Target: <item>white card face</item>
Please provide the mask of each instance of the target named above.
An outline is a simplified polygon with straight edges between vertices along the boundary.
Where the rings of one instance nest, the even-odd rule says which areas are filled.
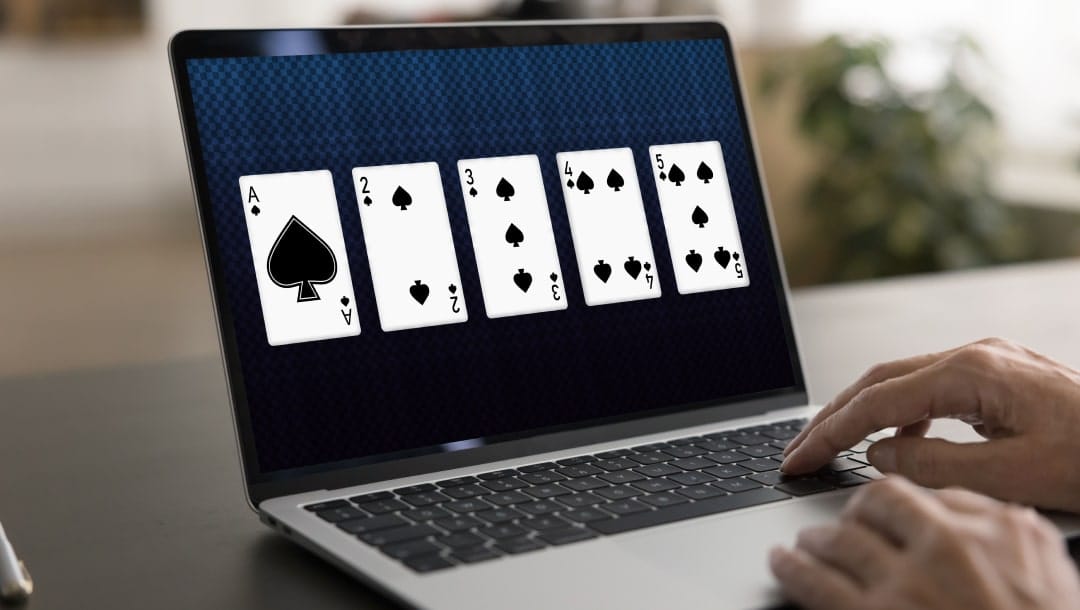
[[[462,322],[468,319],[463,295],[460,289],[460,277],[438,165],[433,162],[353,168],[353,177],[381,326],[386,332]]]
[[[325,170],[303,172],[241,176],[239,183],[268,341],[272,346],[358,335],[361,331],[355,312],[355,298],[331,173]]]
[[[556,157],[586,302],[590,306],[660,297],[661,291],[656,276],[655,262],[631,148],[609,149],[558,153]]]
[[[749,279],[721,147],[718,141],[651,146],[649,152],[674,268],[677,287],[681,294],[720,290],[748,286]]]
[[[562,278],[545,191],[538,159],[535,155],[462,160],[457,162],[487,315],[494,318],[566,309]]]

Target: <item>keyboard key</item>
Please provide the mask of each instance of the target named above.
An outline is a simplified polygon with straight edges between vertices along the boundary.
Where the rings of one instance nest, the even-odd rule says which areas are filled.
[[[662,452],[676,458],[685,458],[694,457],[705,454],[706,451],[697,447],[691,446],[676,446],[662,449]]]
[[[432,506],[420,508],[400,512],[402,515],[414,521],[422,522],[453,516],[449,512],[441,508]]]
[[[570,520],[581,523],[589,523],[602,520],[611,519],[612,515],[595,508],[579,508],[561,513],[564,517]]]
[[[554,471],[543,471],[528,474],[524,474],[518,477],[521,480],[534,485],[542,485],[566,480],[568,478]]]
[[[500,478],[500,479],[482,482],[480,485],[492,491],[497,492],[509,491],[522,488],[527,487],[526,483],[515,478]]]
[[[642,453],[654,452],[669,445],[665,442],[656,442],[632,447],[632,450],[637,452]]]
[[[360,534],[359,538],[366,543],[375,546],[383,546],[394,543],[423,538],[442,533],[428,525],[424,524],[399,527],[391,529],[386,529]]]
[[[453,487],[444,490],[445,495],[457,499],[461,499],[472,498],[489,494],[492,491],[479,485],[465,485],[461,486]]]
[[[514,490],[513,492],[509,492],[493,494],[483,499],[488,502],[497,506],[504,506],[531,501],[532,498]]]
[[[477,530],[486,537],[498,540],[520,537],[528,533],[526,529],[510,523],[503,523],[485,527]]]
[[[416,507],[426,506],[449,500],[449,497],[437,491],[422,492],[411,495],[405,496],[402,499],[409,504]]]
[[[738,476],[742,476],[753,473],[753,471],[742,467],[736,464],[723,464],[706,469],[702,471],[718,478],[730,478]]]
[[[614,458],[616,459],[601,460],[594,462],[594,466],[601,468],[607,471],[617,471],[632,468],[638,466],[638,463],[625,458]]]
[[[613,513],[617,515],[626,515],[648,510],[651,510],[650,507],[634,499],[627,499],[607,503],[600,506],[605,510]]]
[[[869,461],[865,453],[854,453],[847,457],[849,459],[858,462],[863,465],[870,465]]]
[[[685,470],[697,470],[710,467],[715,465],[715,462],[701,457],[696,457],[694,458],[678,459],[669,464]]]
[[[571,490],[556,484],[541,485],[524,489],[523,492],[538,499],[552,498],[557,496],[571,494]]]
[[[651,452],[643,453],[627,456],[627,458],[643,465],[648,465],[661,463],[672,460],[673,458],[666,454],[657,451],[655,452]]]
[[[577,456],[570,458],[556,460],[556,463],[562,466],[574,466],[588,463],[597,459],[593,456]]]
[[[769,458],[757,458],[749,460],[740,463],[740,466],[753,470],[756,472],[762,472],[779,469],[780,462]]]
[[[724,452],[710,453],[705,456],[708,459],[719,464],[725,464],[738,462],[747,460],[750,458],[743,454],[733,451],[722,451]]]
[[[767,437],[756,434],[739,434],[730,436],[728,440],[735,443],[746,446],[764,444],[768,443],[770,439]]]
[[[640,500],[645,503],[660,507],[668,506],[682,503],[688,500],[684,497],[679,496],[671,493],[664,492],[641,497]]]
[[[341,508],[349,506],[349,502],[342,499],[336,499],[312,504],[304,506],[305,509],[312,512],[316,512]]]
[[[596,534],[583,528],[567,528],[563,529],[542,531],[535,537],[551,545],[561,545],[595,538]],[[619,520],[612,520],[610,521],[602,521],[597,523],[607,523]]]
[[[322,519],[331,523],[336,523],[342,521],[366,517],[366,513],[346,503],[340,507],[317,511],[316,515]]]
[[[517,554],[541,549],[547,546],[541,541],[521,537],[517,538],[499,540],[494,546],[500,550],[509,554]]]
[[[384,515],[379,516],[336,523],[339,528],[351,534],[360,534],[407,525],[407,521],[396,515]]]
[[[614,534],[694,518],[787,499],[788,495],[773,489],[764,488],[730,495],[720,496],[691,503],[686,503],[657,509],[657,510],[629,515],[616,519],[594,522],[590,527],[604,534]],[[730,479],[719,483],[727,483],[735,479]]]
[[[709,452],[721,452],[737,448],[740,445],[727,441],[718,439],[716,440],[706,440],[695,444],[695,446]]]
[[[539,500],[516,506],[515,508],[532,515],[538,515],[551,513],[559,510],[563,507],[553,501],[545,500]]]
[[[503,554],[491,548],[479,546],[469,548],[455,549],[452,554],[453,557],[461,562],[470,564],[497,558]]]
[[[653,464],[655,465],[644,466],[634,469],[634,472],[650,477],[660,477],[678,473],[682,471],[681,469],[669,464]]]
[[[722,495],[726,495],[724,491],[710,485],[697,485],[695,486],[678,489],[673,492],[694,500],[700,500]]]
[[[394,499],[388,499],[386,500],[379,500],[372,502],[361,503],[359,507],[374,515],[382,514],[404,509],[412,508],[401,501]]]
[[[561,485],[575,491],[585,491],[608,486],[608,483],[594,477],[587,477],[584,478],[566,481],[561,483]]]
[[[399,560],[405,560],[420,556],[439,553],[443,549],[433,543],[426,540],[415,540],[402,543],[384,546],[381,550],[389,556]]]
[[[519,521],[520,526],[537,531],[541,531],[546,530],[569,527],[569,523],[559,517],[552,515],[544,515],[542,516],[535,516]]]
[[[627,448],[614,450],[596,453],[596,457],[603,459],[610,459],[627,456],[634,452]]]
[[[437,482],[437,485],[442,488],[446,488],[455,487],[478,482],[478,478],[470,476],[466,476],[462,477],[457,477]]]
[[[517,474],[517,469],[503,469],[501,470],[488,472],[477,475],[477,478],[483,481],[490,481],[513,476]]]
[[[775,486],[775,488],[791,495],[800,496],[808,495],[818,493],[835,489],[835,486],[823,480],[815,478],[799,478],[785,481]]]
[[[484,523],[474,517],[462,515],[457,517],[443,518],[435,520],[435,524],[441,528],[450,532],[462,531],[485,525]]]
[[[870,480],[851,471],[845,471],[843,472],[832,472],[821,475],[821,478],[838,487],[849,487],[858,485],[869,482]]]
[[[673,440],[668,442],[672,446],[683,446],[695,444],[699,442],[705,441],[705,438],[701,436],[694,436],[692,437],[686,437]]]
[[[777,448],[783,451],[788,445],[791,441],[791,439],[786,440],[776,440],[770,441],[769,445]]]
[[[406,560],[404,563],[413,570],[421,573],[425,573],[447,568],[452,567],[454,564],[450,561],[437,555],[425,555]]]
[[[745,478],[732,478],[730,479],[724,479],[713,483],[710,485],[731,493],[739,493],[763,487],[761,483]]]
[[[428,483],[423,484],[408,486],[395,489],[393,491],[400,496],[403,496],[418,493],[432,491],[436,489],[435,485]]]
[[[610,500],[620,500],[642,495],[641,491],[628,486],[614,486],[595,490],[594,493]]]
[[[863,440],[856,444],[849,449],[855,453],[865,453],[869,448],[873,441],[867,440]]]
[[[574,508],[589,506],[604,502],[603,498],[588,492],[583,492],[556,498],[556,501],[566,506]]]
[[[863,467],[865,465],[861,463],[848,458],[840,457],[832,460],[826,465],[826,469],[836,472],[841,472],[853,470]]]
[[[388,491],[380,491],[351,497],[349,500],[354,503],[361,504],[368,502],[380,500],[385,500],[393,498],[393,494]]]
[[[774,429],[765,430],[760,433],[763,436],[777,440],[789,440],[798,435],[798,430],[787,428],[772,428]]]
[[[452,549],[485,545],[486,539],[476,534],[468,532],[458,532],[434,538],[439,543]]]
[[[553,462],[543,462],[520,467],[517,470],[522,473],[533,473],[556,468],[557,464]]]
[[[473,498],[447,503],[442,506],[451,511],[461,514],[475,512],[492,508],[492,505],[478,498]]]
[[[770,471],[752,474],[747,478],[756,481],[765,485],[773,486],[785,481],[793,478],[782,474],[780,471]]]
[[[571,478],[579,478],[594,475],[605,471],[590,465],[585,464],[581,465],[577,465],[560,468],[555,471],[559,474]]]
[[[645,479],[646,477],[631,470],[622,470],[598,475],[598,478],[613,484],[619,484],[628,483]]]
[[[502,507],[479,512],[475,514],[475,516],[490,524],[495,524],[507,522],[516,519],[525,517],[525,513],[509,507]]]
[[[685,472],[678,474],[672,475],[666,478],[676,483],[687,486],[702,484],[716,480],[716,478],[703,472]]]
[[[782,453],[782,450],[775,447],[769,444],[762,444],[738,448],[735,450],[752,457],[759,458],[775,455]]]
[[[633,483],[631,485],[636,488],[648,493],[656,493],[670,490],[680,487],[677,483],[661,478],[657,479],[650,479]]]

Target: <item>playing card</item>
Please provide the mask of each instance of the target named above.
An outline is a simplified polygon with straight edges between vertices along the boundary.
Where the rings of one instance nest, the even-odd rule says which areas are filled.
[[[487,315],[491,318],[566,309],[562,278],[548,206],[538,159],[535,154],[518,156],[460,160],[458,167]]]
[[[238,180],[268,341],[272,346],[357,335],[361,332],[355,314],[354,293],[331,174],[325,170],[302,172],[243,176]]]
[[[468,319],[463,295],[460,289],[460,277],[438,165],[433,162],[353,168],[353,175],[361,220],[381,326],[384,332],[462,322]]]
[[[720,144],[716,141],[651,146],[649,152],[679,292],[685,294],[748,286],[749,279]]]
[[[659,297],[661,293],[656,274],[652,248],[631,148],[608,149],[557,153],[556,158],[559,169],[586,303],[590,306]]]

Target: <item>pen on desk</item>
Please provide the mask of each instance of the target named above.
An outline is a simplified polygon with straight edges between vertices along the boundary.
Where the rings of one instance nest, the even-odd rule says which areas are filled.
[[[33,582],[25,565],[17,559],[13,547],[7,538],[2,524],[0,524],[0,601],[7,602],[19,602],[29,597],[33,590]]]

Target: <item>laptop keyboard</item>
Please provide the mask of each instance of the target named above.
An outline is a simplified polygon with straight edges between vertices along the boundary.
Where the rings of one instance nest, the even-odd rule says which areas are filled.
[[[865,441],[833,460],[828,466],[808,476],[788,477],[779,473],[782,450],[807,421],[799,419],[684,438],[456,478],[312,504],[304,507],[324,520],[418,572],[429,572],[694,518],[862,484],[881,475],[867,463]]]

